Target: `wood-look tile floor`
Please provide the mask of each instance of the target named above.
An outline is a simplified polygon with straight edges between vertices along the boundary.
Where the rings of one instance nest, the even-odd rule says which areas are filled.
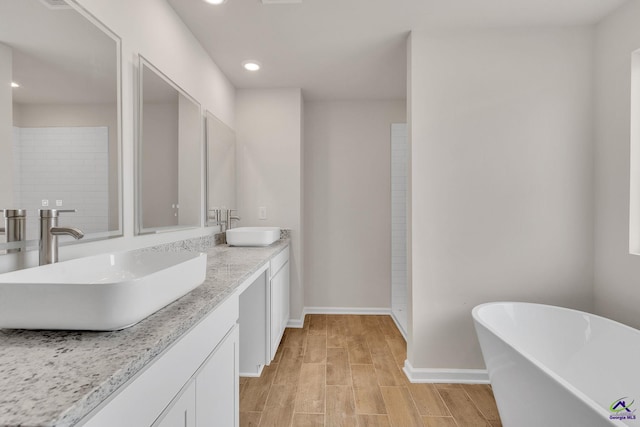
[[[259,426],[290,427],[332,427],[336,426],[371,427],[387,426],[402,427],[496,427],[501,426],[491,387],[487,385],[434,384],[411,384],[401,370],[406,358],[406,343],[391,318],[386,316],[326,315],[307,315],[303,329],[286,329],[274,362],[264,368],[261,378],[240,378],[240,427]]]

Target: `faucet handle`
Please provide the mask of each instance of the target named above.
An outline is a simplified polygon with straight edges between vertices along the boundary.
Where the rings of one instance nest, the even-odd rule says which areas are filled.
[[[215,222],[219,222],[220,220],[221,214],[221,210],[217,208],[213,208],[215,209],[208,209],[209,214],[207,215],[208,219],[214,220]]]
[[[74,213],[78,211],[75,209],[41,209],[39,210],[40,218],[57,218],[59,215],[59,213]]]

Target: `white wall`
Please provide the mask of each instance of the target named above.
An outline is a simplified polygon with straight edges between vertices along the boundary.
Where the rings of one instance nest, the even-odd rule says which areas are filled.
[[[412,161],[411,168],[411,286],[413,319],[409,329],[408,362],[428,378],[433,372],[428,369],[475,369],[484,367],[470,313],[476,304],[494,300],[517,300],[549,303],[590,310],[592,299],[593,196],[592,97],[593,32],[590,28],[489,30],[452,34],[413,33],[410,40],[409,100]]]
[[[310,307],[391,309],[391,123],[404,121],[406,117],[406,101],[367,101],[305,102],[305,115],[304,192],[306,196],[304,209],[305,225],[305,306]]]
[[[596,139],[595,149],[595,308],[598,314],[626,323],[640,329],[640,295],[637,291],[640,274],[640,256],[629,254],[629,170],[631,53],[640,48],[640,2],[630,1],[604,20],[596,27],[595,70]],[[631,221],[640,221],[637,217]]]
[[[134,84],[137,73],[137,53],[141,54],[161,70],[201,104],[202,108],[210,111],[230,126],[234,127],[234,103],[235,89],[169,5],[163,0],[78,0],[79,4],[122,38],[122,81],[123,181],[124,237],[115,239],[60,248],[60,259],[68,259],[113,250],[146,246],[213,233],[217,228],[196,228],[191,230],[134,237],[134,126],[135,108],[134,95],[136,88]],[[0,271],[11,270],[16,265],[8,255],[0,258]],[[28,264],[37,263],[37,255],[30,251]]]
[[[236,135],[238,158],[238,213],[241,218],[239,225],[246,226],[276,226],[292,230],[290,315],[293,320],[301,318],[303,303],[302,270],[303,272],[302,221],[302,96],[300,89],[276,89],[272,90],[238,90],[236,100]],[[260,220],[258,216],[259,207],[267,207],[267,220]]]

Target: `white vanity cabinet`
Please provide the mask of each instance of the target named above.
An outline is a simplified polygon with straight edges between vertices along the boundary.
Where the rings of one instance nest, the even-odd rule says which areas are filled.
[[[239,427],[239,373],[258,377],[263,366],[273,360],[289,319],[289,246],[253,271],[231,295],[144,367],[76,425],[87,427],[137,426],[163,427]]]
[[[78,424],[87,427],[138,426],[169,427],[205,427],[217,425],[239,426],[239,397],[238,366],[239,345],[237,320],[239,311],[238,297],[234,295],[225,301],[117,391],[99,407]]]
[[[269,325],[270,323],[269,340],[269,360],[273,360],[284,332],[289,320],[290,271],[289,252],[288,246],[270,261],[270,278],[269,282],[270,314]]]
[[[153,425],[153,427],[197,427],[218,425],[223,426],[238,426],[239,422],[238,414],[239,410],[238,394],[239,386],[237,365],[238,351],[238,329],[236,325],[223,341],[211,354],[181,392],[169,405]]]

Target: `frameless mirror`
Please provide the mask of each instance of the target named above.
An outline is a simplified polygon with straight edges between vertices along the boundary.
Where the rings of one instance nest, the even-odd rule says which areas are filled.
[[[202,123],[200,105],[183,90],[146,59],[140,55],[139,68],[139,99],[137,165],[137,202],[138,234],[165,231],[190,227],[201,226],[202,157]]]
[[[208,213],[215,209],[236,209],[236,155],[235,132],[211,113],[207,111],[206,116],[207,187],[207,209]],[[216,221],[208,215],[207,225],[217,225]]]
[[[50,0],[1,0],[0,5],[0,152],[0,209],[27,209],[26,239],[32,241],[39,236],[38,208],[77,209],[77,213],[67,216],[65,223],[81,229],[86,234],[83,241],[122,235],[121,186],[120,39],[72,1]],[[5,236],[0,235],[0,250],[5,246]]]

